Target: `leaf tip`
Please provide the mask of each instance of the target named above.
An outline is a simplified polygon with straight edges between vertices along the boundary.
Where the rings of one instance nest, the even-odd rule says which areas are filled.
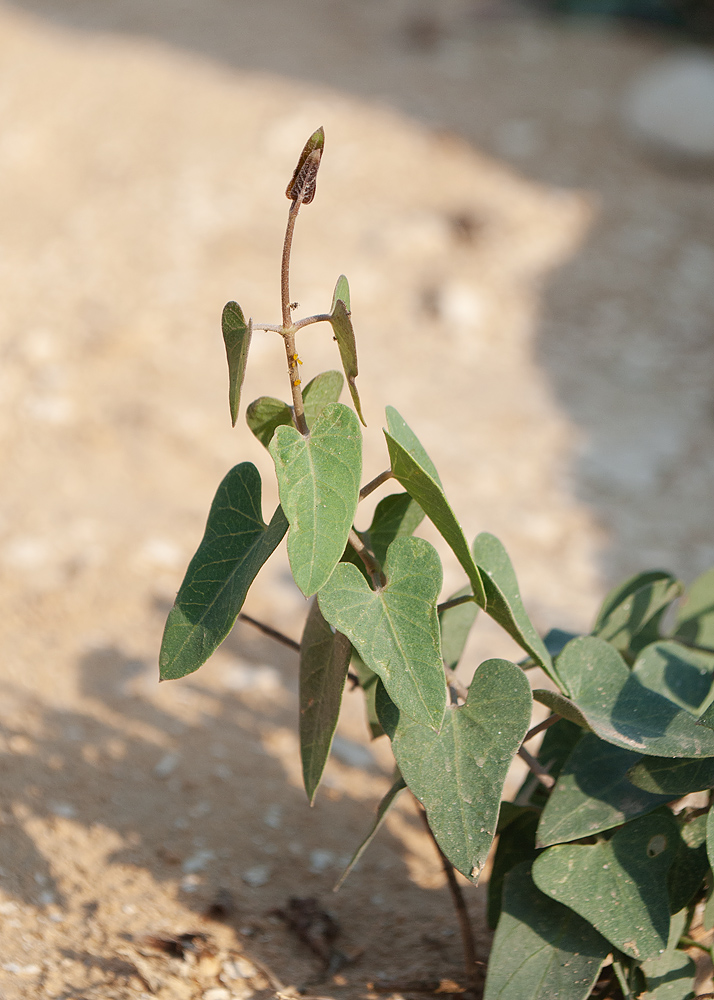
[[[316,179],[320,164],[325,140],[324,128],[320,126],[309,138],[303,149],[290,181],[286,189],[286,197],[293,202],[299,201],[303,204],[310,204],[314,198],[316,186]]]

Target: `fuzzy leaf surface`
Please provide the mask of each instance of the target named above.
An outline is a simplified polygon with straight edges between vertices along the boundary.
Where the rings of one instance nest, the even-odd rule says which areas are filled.
[[[304,437],[292,426],[279,426],[268,448],[275,462],[280,499],[290,526],[288,541],[288,555],[295,582],[306,596],[311,596],[326,583],[344,551],[358,503],[362,444],[360,428],[353,411],[340,403],[330,403],[322,410],[308,437]]]
[[[335,890],[339,889],[373,840],[376,834],[381,827],[388,812],[402,791],[407,787],[403,778],[396,768],[396,774],[392,785],[380,801],[374,822],[367,835],[360,844],[353,855],[335,887]]]
[[[591,845],[563,844],[548,848],[533,863],[533,879],[541,891],[572,909],[590,923],[618,949],[639,961],[655,957],[666,947],[671,922],[666,877],[674,858],[679,840],[677,826],[672,814],[663,809],[631,821],[617,831],[610,840]]]
[[[684,758],[678,759],[654,757],[643,757],[628,773],[628,778],[634,785],[647,791],[668,795],[670,799],[714,787],[714,758],[702,758],[696,759]]]
[[[659,693],[696,716],[710,694],[714,677],[714,655],[693,650],[673,641],[658,641],[647,646],[639,655],[633,667],[633,673],[644,686]]]
[[[450,546],[468,576],[476,602],[483,608],[486,603],[486,597],[480,573],[470,551],[461,527],[445,497],[442,486],[435,468],[419,441],[403,419],[393,407],[386,407],[388,429],[384,431],[388,447],[393,475],[410,495],[421,507]]]
[[[288,527],[281,507],[277,508],[269,525],[263,521],[261,502],[261,478],[253,463],[246,462],[234,467],[221,482],[211,507],[202,541],[188,568],[166,623],[160,654],[160,675],[162,679],[179,678],[198,669],[227,636],[234,624],[249,588],[259,570],[280,542]]]
[[[662,955],[644,962],[641,967],[647,986],[647,997],[657,1000],[689,1000],[693,995],[694,978],[696,971],[695,963],[684,953],[676,947],[686,927],[688,915],[684,909],[671,916],[669,937],[666,949]]]
[[[473,556],[480,570],[486,593],[486,613],[505,629],[511,636],[545,671],[552,678],[557,680],[550,654],[531,622],[523,605],[517,580],[511,561],[502,544],[495,536],[485,532],[477,536],[472,547]]]
[[[441,728],[446,704],[446,692],[436,605],[442,582],[441,564],[435,549],[426,540],[402,535],[390,545],[385,563],[386,587],[373,591],[358,569],[350,563],[340,563],[318,595],[321,612],[333,627],[347,636],[365,664],[381,678],[391,698],[406,715],[437,731]]]
[[[339,350],[344,372],[355,409],[362,424],[366,426],[362,413],[360,400],[356,386],[356,378],[358,374],[358,366],[355,336],[351,320],[349,286],[345,276],[341,275],[336,284],[330,316],[330,321]]]
[[[439,613],[441,633],[442,654],[446,666],[453,670],[457,667],[463,653],[471,628],[475,621],[478,611],[477,605],[472,601],[467,602],[444,610]],[[466,586],[451,596],[449,600],[471,594],[470,587]]]
[[[300,647],[300,673],[299,696],[300,718],[300,743],[303,777],[308,799],[312,805],[328,758],[338,720],[343,692],[352,650],[349,640],[339,632],[333,632],[321,613],[316,600],[313,600],[307,617]]]
[[[709,868],[706,845],[706,833],[707,815],[696,816],[693,820],[686,816],[686,811],[677,818],[680,832],[680,838],[675,856],[668,875],[668,887],[671,912],[678,912],[688,906],[701,887]]]
[[[679,609],[675,638],[714,651],[714,567],[696,579],[688,589]]]
[[[246,421],[249,428],[257,439],[267,448],[271,441],[278,426],[284,425],[289,426],[293,424],[293,415],[292,408],[283,401],[273,397],[263,396],[250,403],[246,411]]]
[[[478,880],[496,831],[503,785],[510,765],[528,728],[532,703],[529,684],[521,669],[507,660],[491,659],[481,664],[474,675],[465,705],[448,709],[440,732],[434,733],[400,712],[396,720],[387,721],[380,712],[380,721],[390,737],[395,758],[409,788],[424,806],[430,826],[444,854],[459,871],[474,882]]]
[[[553,692],[539,690],[534,692],[534,698],[578,724],[583,724],[607,742],[646,755],[668,757],[714,757],[714,732],[698,724],[694,717],[661,695],[643,686],[627,667],[619,653],[608,643],[596,637],[588,636],[572,640],[558,658],[558,674],[569,694],[568,698]]]
[[[665,610],[682,592],[683,586],[675,577],[663,571],[653,571],[634,576],[607,596],[592,633],[606,641],[620,651],[635,655],[645,646],[659,638],[658,629],[661,618]]]
[[[231,301],[224,306],[222,317],[222,330],[229,370],[229,402],[232,424],[235,426],[239,410],[241,389],[244,381],[248,353],[252,335],[252,321],[246,324],[241,307],[235,302]]]
[[[646,792],[632,785],[625,775],[641,759],[640,755],[605,742],[592,733],[584,733],[565,763],[542,813],[538,829],[538,847],[544,847],[579,839],[613,828],[635,817],[646,813],[671,800],[671,796]]]
[[[303,390],[304,411],[308,427],[312,428],[319,415],[328,404],[338,402],[344,383],[344,379],[341,373],[335,370],[331,370],[319,374],[306,384]]]
[[[531,878],[530,862],[522,862],[506,875],[503,897],[503,907],[490,954],[484,1000],[584,1000],[589,996],[611,947],[596,930],[566,907],[552,900],[539,891]]]

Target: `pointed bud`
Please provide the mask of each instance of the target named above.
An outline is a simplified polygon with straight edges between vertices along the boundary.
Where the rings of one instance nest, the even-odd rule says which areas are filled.
[[[287,198],[294,202],[300,199],[302,204],[308,204],[313,200],[315,193],[316,179],[324,146],[324,130],[321,126],[311,136],[305,145],[286,191]]]

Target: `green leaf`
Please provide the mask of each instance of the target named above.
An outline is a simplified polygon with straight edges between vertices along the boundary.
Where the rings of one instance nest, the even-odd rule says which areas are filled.
[[[543,895],[534,884],[529,870],[530,862],[523,862],[506,876],[503,898],[503,908],[490,955],[484,995],[485,1000],[585,1000],[591,992],[610,949],[606,941],[590,924],[576,916],[567,908]]]
[[[607,596],[592,633],[608,642],[621,652],[635,655],[648,644],[659,638],[659,624],[666,609],[682,592],[682,583],[665,571],[653,571],[635,576]]]
[[[417,438],[398,413],[391,407],[386,407],[388,429],[385,433],[393,475],[421,507],[451,547],[470,580],[476,602],[484,607],[487,602],[480,573],[468,547],[463,531],[446,499],[437,472]]]
[[[391,738],[395,759],[410,789],[425,807],[429,824],[444,854],[461,873],[476,882],[484,865],[497,827],[501,794],[510,764],[528,728],[532,703],[529,684],[521,669],[506,660],[490,659],[476,669],[465,705],[447,710],[441,731],[436,734],[400,712],[395,726],[387,721],[378,707],[381,723]]]
[[[379,803],[375,820],[367,835],[360,844],[350,860],[346,868],[334,888],[336,892],[342,885],[375,836],[382,825],[387,813],[400,794],[407,786],[399,771],[395,768],[395,778],[392,785]]]
[[[629,670],[619,654],[609,643],[594,637],[581,637],[568,644],[558,659],[558,673],[570,697],[566,698],[552,692],[540,690],[534,692],[534,698],[573,721],[596,732],[606,742],[646,755],[668,757],[714,757],[714,733],[698,725],[694,717],[667,699],[643,686],[635,675]]]
[[[307,617],[300,648],[300,746],[304,783],[310,804],[312,804],[328,758],[338,720],[343,691],[351,656],[352,648],[347,638],[339,632],[334,632],[322,616],[316,600],[313,600]]]
[[[541,816],[538,832],[538,846],[543,847],[587,837],[622,824],[628,820],[651,811],[670,800],[671,796],[649,793],[635,787],[626,778],[627,771],[639,761],[640,755],[602,741],[592,733],[584,733],[566,762]]]
[[[679,609],[675,638],[680,639],[684,642],[714,651],[714,567],[696,579],[688,589]]]
[[[338,280],[333,297],[333,303],[329,318],[338,347],[353,404],[361,422],[366,426],[362,413],[360,400],[356,386],[356,378],[358,374],[358,368],[355,335],[352,327],[349,296],[349,288],[346,277],[342,275]]]
[[[470,631],[479,610],[473,601],[469,601],[447,609],[439,613],[439,619],[441,631],[441,642],[443,659],[448,668],[455,670],[462,656]],[[467,586],[450,596],[450,600],[471,594],[471,588]]]
[[[633,673],[644,686],[657,692],[696,716],[711,692],[714,669],[714,656],[688,649],[675,641],[659,641],[647,646],[639,655],[633,667]]]
[[[629,780],[636,786],[646,791],[664,794],[671,798],[678,798],[684,795],[714,787],[714,758],[693,759],[687,758],[676,759],[657,757],[645,757],[632,767],[628,774]]]
[[[258,440],[267,448],[278,426],[286,425],[291,426],[293,422],[293,415],[292,408],[282,401],[274,397],[262,396],[251,403],[246,410],[246,421],[249,428]]]
[[[569,907],[589,922],[614,945],[626,954],[640,961],[657,956],[667,945],[670,921],[666,877],[675,855],[679,838],[676,822],[666,809],[631,821],[617,831],[611,839],[594,845],[564,844],[548,848],[533,863],[533,879],[541,891]]]
[[[244,380],[248,353],[252,335],[252,320],[246,324],[241,307],[235,302],[231,301],[224,307],[222,317],[222,329],[229,370],[229,401],[232,425],[235,426],[239,410],[241,388]]]
[[[680,831],[680,838],[672,865],[668,875],[668,886],[671,912],[676,913],[688,906],[702,886],[709,869],[706,845],[706,833],[707,815],[695,816],[692,820],[686,809],[677,819]]]
[[[391,697],[405,714],[438,731],[444,717],[446,694],[436,604],[441,586],[442,574],[439,556],[426,540],[402,535],[389,548],[384,568],[387,580],[385,587],[374,592],[354,565],[341,562],[317,596],[323,616],[339,631],[347,635],[364,663],[382,679]]]
[[[342,556],[357,508],[361,470],[361,433],[354,412],[340,403],[330,403],[321,411],[307,439],[293,427],[279,426],[268,448],[275,463],[281,502],[290,526],[288,541],[288,555],[295,582],[306,596],[311,596],[324,585]]]
[[[512,804],[501,803],[498,828],[499,836],[491,872],[488,882],[487,921],[490,928],[495,929],[501,916],[504,881],[507,875],[515,866],[525,861],[532,862],[538,853],[535,847],[535,840],[539,817],[538,811],[528,807],[522,807],[519,813],[502,830],[504,808]]]
[[[210,510],[204,536],[190,564],[166,623],[160,655],[160,679],[179,678],[198,669],[228,635],[244,602],[248,590],[259,570],[280,542],[288,527],[281,507],[277,507],[269,526],[262,519],[260,474],[253,464],[246,462],[234,467],[220,484]]]
[[[531,622],[523,605],[517,580],[512,564],[502,544],[495,536],[485,532],[478,535],[472,546],[473,556],[480,570],[486,594],[486,613],[505,629],[508,633],[544,670],[552,679],[557,680],[550,654]]]
[[[582,728],[562,717],[546,730],[537,756],[539,763],[545,767],[553,779],[557,780],[564,764],[582,735]],[[550,794],[533,774],[529,772],[517,794],[516,800],[542,809],[548,800]]]
[[[643,962],[641,968],[646,980],[648,998],[653,997],[657,1000],[687,1000],[693,996],[694,977],[696,973],[696,965],[690,958],[676,947],[686,927],[688,914],[683,908],[671,917],[670,929],[667,946],[662,955]]]
[[[615,950],[613,957],[613,967],[625,1000],[639,1000],[646,989],[646,982],[640,964],[633,959]]]
[[[364,695],[368,727],[372,739],[376,739],[385,734],[378,719],[375,704],[375,696],[379,678],[362,660],[353,649],[351,669],[357,676]]]
[[[304,410],[307,424],[311,429],[324,408],[330,403],[336,403],[339,399],[344,383],[344,378],[340,372],[332,370],[317,375],[304,387],[303,392]]]
[[[371,525],[366,534],[366,541],[380,564],[385,561],[387,550],[393,540],[402,535],[411,535],[424,518],[424,513],[417,503],[406,493],[395,493],[384,497],[376,507]]]

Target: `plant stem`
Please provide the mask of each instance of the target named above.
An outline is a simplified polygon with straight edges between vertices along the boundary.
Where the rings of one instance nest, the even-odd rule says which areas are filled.
[[[260,330],[269,332],[273,332],[282,333],[282,326],[277,325],[273,324],[261,323],[257,323],[253,322],[252,325],[252,330]]]
[[[393,477],[392,469],[388,469],[381,473],[363,487],[361,489],[359,493],[359,501],[363,500],[373,492],[381,485]]]
[[[251,625],[266,635],[272,638],[296,652],[300,652],[300,644],[272,627],[257,620],[246,614],[241,612],[238,616],[239,619]]]
[[[553,714],[538,724],[528,731],[523,740],[522,743],[527,742],[541,732],[549,728],[560,720],[561,716],[557,714]]]
[[[292,323],[290,305],[289,280],[290,258],[294,229],[302,199],[302,193],[291,203],[283,246],[281,270],[281,300],[283,328],[281,332],[284,339],[293,404],[295,426],[303,436],[307,436],[309,431],[304,412],[304,404],[300,384],[297,353],[295,341],[295,328]]]
[[[696,948],[706,953],[709,957],[709,958],[714,960],[712,953],[712,949],[704,945],[690,937],[686,936],[681,936],[678,942],[678,947],[691,948]]]
[[[456,877],[454,867],[442,851],[429,825],[427,816],[420,804],[419,809],[423,823],[440,857],[443,870],[447,880],[460,927],[467,980],[472,989],[476,989],[478,973],[478,965],[473,930],[469,914],[463,894]]]
[[[362,561],[366,569],[376,588],[381,588],[384,584],[384,579],[379,565],[377,561],[364,544],[357,534],[353,527],[348,535],[348,541]]]
[[[441,603],[442,604],[437,605],[437,612],[440,613],[451,608],[459,606],[468,602],[474,602],[474,596],[470,594],[453,598]]]
[[[294,323],[294,329],[298,330],[310,325],[325,321],[329,322],[331,318],[330,314],[317,314],[312,316],[306,317]]]
[[[541,784],[549,790],[553,788],[555,784],[555,780],[541,764],[522,746],[518,751],[518,755],[522,758],[530,770],[538,779]]]

